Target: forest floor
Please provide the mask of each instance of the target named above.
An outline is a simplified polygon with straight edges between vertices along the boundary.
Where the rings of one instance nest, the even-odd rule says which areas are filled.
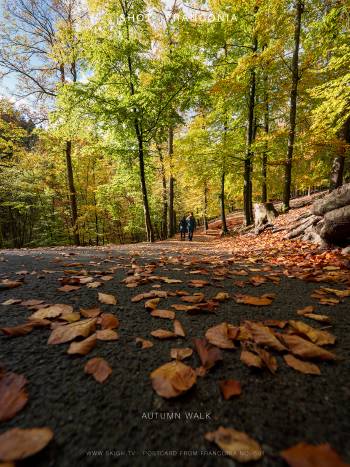
[[[68,344],[47,344],[51,332],[47,325],[58,328],[57,324],[85,318],[68,312],[49,319],[54,323],[42,322],[43,327],[22,327],[4,332],[25,334],[17,337],[0,335],[1,364],[5,371],[25,375],[28,403],[8,420],[1,423],[1,433],[11,428],[51,427],[54,438],[41,452],[15,465],[28,467],[123,466],[232,466],[241,464],[222,454],[221,448],[205,439],[205,434],[222,426],[244,432],[260,444],[265,454],[253,466],[286,466],[280,452],[303,441],[310,444],[329,443],[345,461],[350,462],[350,422],[349,409],[350,387],[350,322],[349,318],[350,256],[343,255],[340,250],[320,251],[313,245],[282,240],[282,233],[272,235],[267,232],[258,237],[247,235],[235,238],[221,239],[197,235],[193,242],[174,240],[163,242],[93,248],[52,248],[9,250],[0,252],[0,327],[21,326],[35,311],[43,311],[43,319],[47,305],[62,304],[71,305],[75,311],[98,308],[108,315],[98,320],[97,327],[117,328],[118,340],[97,340],[97,345],[86,355],[67,355]],[[151,372],[171,360],[171,348],[191,348],[194,352],[182,362],[197,370],[196,384],[181,396],[167,399],[152,389]],[[283,336],[296,334],[321,345],[311,349],[318,358],[310,358],[307,348],[303,361],[316,363],[320,375],[302,373],[288,366],[284,358],[289,351],[276,351],[266,336],[266,327],[255,330],[264,322],[283,344]],[[230,339],[225,325],[208,334],[210,341],[222,347],[234,342],[234,349],[221,349],[222,359],[205,371],[194,345],[193,338],[204,338],[208,328],[228,322],[241,333]],[[131,298],[150,291],[168,292],[158,303],[147,303],[151,307],[174,311],[185,332],[185,338],[174,335],[161,340],[150,333],[158,329],[173,331],[174,319],[154,317],[145,307],[146,298]],[[93,357],[105,358],[113,372],[102,385],[84,371],[84,366]],[[249,345],[264,368],[250,368],[241,359],[241,346],[246,346],[245,333],[252,333],[248,338],[259,346]],[[240,382],[241,394],[225,400],[218,384],[226,379]],[[186,293],[200,298],[201,306],[183,300]],[[142,348],[136,337],[152,342],[152,347]],[[295,328],[297,320],[317,330]],[[110,294],[117,298],[116,306],[103,303],[111,300]],[[7,279],[18,284],[16,288],[7,288]],[[288,344],[289,350],[298,356],[298,349]],[[109,314],[117,316],[119,325],[113,323]],[[193,307],[177,311],[178,304]],[[302,371],[310,371],[310,367],[302,363]],[[243,326],[247,320],[256,327]],[[325,360],[336,354],[336,361]],[[336,344],[328,345],[335,335]],[[0,401],[0,413],[6,412]],[[317,463],[307,465],[332,465]]]

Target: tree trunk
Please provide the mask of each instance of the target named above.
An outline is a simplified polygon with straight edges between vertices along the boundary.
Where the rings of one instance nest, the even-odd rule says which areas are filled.
[[[268,148],[268,142],[267,138],[269,133],[269,106],[268,83],[268,75],[269,74],[265,73],[264,78],[264,128],[265,136],[266,140],[264,145],[262,157],[262,196],[261,194],[262,203],[267,203],[267,170]]]
[[[285,164],[283,201],[283,210],[286,211],[290,209],[291,186],[292,172],[292,163],[294,148],[296,125],[297,107],[298,87],[298,83],[300,79],[299,72],[299,54],[300,42],[301,20],[302,14],[304,10],[304,5],[302,0],[296,0],[295,15],[294,46],[292,64],[292,81],[290,97],[289,133],[288,138],[287,156]]]
[[[334,158],[331,172],[330,181],[330,191],[340,187],[343,183],[343,177],[345,161],[345,155],[347,147],[350,143],[350,117],[345,122],[338,134],[340,141],[340,145],[339,152]]]
[[[71,211],[71,217],[73,232],[73,237],[75,245],[80,246],[80,241],[78,223],[77,195],[76,193],[74,181],[73,171],[71,155],[72,146],[72,142],[70,140],[66,142],[66,146],[65,150],[66,160],[67,178],[69,191],[69,195]]]
[[[246,136],[246,153],[244,163],[244,208],[245,224],[248,225],[252,224],[253,220],[252,205],[252,184],[251,180],[253,151],[252,150],[252,145],[254,137],[254,118],[256,86],[256,75],[255,68],[252,68],[250,72],[249,87],[248,110],[247,135]],[[256,35],[253,36],[253,54],[257,51],[258,44]]]
[[[137,136],[138,142],[138,151],[139,167],[141,190],[143,203],[145,224],[146,233],[147,237],[147,241],[152,242],[154,241],[154,233],[150,213],[149,207],[147,190],[145,174],[144,159],[143,139],[139,127],[138,123],[135,119],[135,128]]]
[[[221,208],[221,216],[222,226],[221,233],[224,235],[228,233],[225,211],[225,173],[226,172],[222,171],[221,178],[221,192],[220,196]]]
[[[161,176],[162,180],[162,224],[161,233],[162,239],[166,239],[168,236],[168,228],[167,224],[168,220],[168,211],[167,188],[166,175],[165,170],[164,159],[161,146],[157,145],[158,152],[160,161]]]
[[[206,233],[208,229],[207,209],[208,207],[208,188],[207,181],[205,181],[204,186],[204,203],[203,212],[203,216],[204,232]]]
[[[169,126],[168,143],[168,151],[170,166],[169,190],[169,219],[168,232],[170,237],[175,234],[174,213],[174,188],[173,165],[173,148],[174,128]]]

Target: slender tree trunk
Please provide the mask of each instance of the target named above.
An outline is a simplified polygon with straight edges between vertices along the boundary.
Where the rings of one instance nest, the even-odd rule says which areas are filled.
[[[299,54],[300,42],[301,20],[302,14],[304,10],[304,5],[302,0],[296,0],[295,10],[294,46],[292,64],[292,80],[290,98],[289,134],[288,139],[287,156],[285,164],[284,182],[283,205],[284,212],[285,211],[289,210],[290,206],[291,186],[292,176],[292,163],[296,129],[297,106],[298,88],[298,83],[300,79],[299,72]]]
[[[223,169],[221,176],[221,191],[220,195],[221,209],[221,214],[222,228],[221,230],[222,234],[227,234],[228,232],[226,220],[225,207],[225,172]]]
[[[345,158],[347,145],[350,145],[350,117],[345,122],[338,134],[340,141],[340,147],[338,153],[334,158],[330,178],[330,191],[340,187],[343,183],[343,177],[345,162]]]
[[[65,151],[66,161],[67,177],[69,193],[70,204],[71,210],[71,216],[73,231],[73,237],[75,245],[80,246],[80,241],[78,225],[78,217],[77,200],[77,196],[74,181],[72,162],[71,155],[72,147],[72,143],[69,139],[66,143]]]
[[[262,199],[262,203],[267,203],[267,170],[268,148],[268,142],[267,138],[269,133],[269,105],[268,82],[268,75],[266,72],[264,75],[264,129],[266,141],[265,142],[262,155],[262,193],[261,197]]]
[[[175,234],[174,213],[174,188],[173,165],[173,148],[174,128],[169,126],[168,141],[168,151],[170,166],[169,190],[169,221],[168,232],[170,237]]]
[[[163,239],[166,239],[168,236],[168,228],[167,224],[168,220],[168,211],[167,188],[166,174],[165,170],[164,159],[161,146],[157,144],[158,155],[159,153],[160,164],[162,183],[162,206],[163,204],[162,211],[162,230],[161,234]]]
[[[208,207],[208,188],[207,181],[205,181],[204,184],[204,201],[203,212],[203,216],[204,232],[206,233],[208,229],[207,209]]]
[[[145,226],[147,238],[147,241],[152,242],[154,241],[154,233],[152,224],[151,219],[149,207],[147,190],[145,174],[144,159],[144,154],[143,141],[138,122],[135,119],[135,130],[137,135],[138,143],[138,152],[139,168],[141,189],[144,211]]]

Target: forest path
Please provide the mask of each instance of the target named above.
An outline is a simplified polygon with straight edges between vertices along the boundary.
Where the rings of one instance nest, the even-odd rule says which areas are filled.
[[[310,295],[322,286],[341,288],[349,287],[347,263],[339,259],[339,283],[305,281],[283,274],[284,265],[256,256],[243,258],[240,253],[233,253],[232,243],[198,236],[194,242],[171,240],[164,242],[94,248],[56,248],[3,251],[0,255],[0,280],[24,278],[23,286],[7,290],[0,290],[0,301],[37,299],[49,304],[62,303],[72,305],[74,309],[100,307],[104,312],[116,314],[120,322],[117,341],[98,341],[96,347],[86,356],[67,355],[68,344],[48,345],[49,330],[40,328],[20,337],[0,336],[1,363],[6,370],[22,374],[28,379],[29,403],[10,421],[2,423],[1,432],[12,427],[52,427],[55,439],[40,453],[18,464],[25,467],[144,466],[226,466],[241,465],[223,456],[219,448],[204,439],[204,434],[221,426],[230,427],[245,432],[261,444],[265,455],[255,466],[284,466],[279,451],[302,441],[313,443],[329,442],[345,460],[350,461],[349,441],[350,421],[348,410],[350,376],[348,355],[350,350],[350,327],[347,298],[332,306],[319,305]],[[329,349],[344,359],[336,363],[318,362],[321,372],[319,376],[301,374],[286,365],[281,355],[276,354],[278,369],[274,375],[265,369],[255,371],[240,362],[239,342],[236,350],[222,350],[224,360],[198,379],[194,388],[178,398],[164,399],[153,390],[149,375],[151,371],[170,361],[170,349],[174,347],[194,347],[192,338],[203,338],[208,328],[224,322],[238,325],[245,320],[254,321],[300,319],[318,329],[323,324],[298,316],[296,311],[308,305],[316,305],[316,311],[328,315],[332,321],[331,331],[337,338],[337,343]],[[172,304],[185,304],[175,291],[204,292],[206,301],[220,292],[229,292],[230,299],[222,303],[212,312],[193,314],[176,310],[176,317],[184,327],[187,336],[160,341],[149,334],[156,329],[174,330],[172,321],[151,316],[144,306],[145,301],[131,302],[132,296],[152,290],[176,293],[160,300],[158,308],[173,310]],[[0,306],[0,327],[22,324],[34,311],[20,303]],[[91,357],[104,357],[114,370],[106,383],[100,384],[84,373],[84,365]],[[75,275],[90,277],[103,284],[96,290],[81,284],[76,290],[62,293],[59,279]],[[255,306],[236,302],[232,296],[239,293],[260,296],[267,293],[277,295],[269,306]],[[243,394],[230,400],[224,400],[217,382],[227,379],[239,380]],[[129,289],[123,281],[130,274],[132,266],[138,265],[158,280],[145,273],[145,283]],[[98,292],[114,295],[118,300],[117,306],[98,303]],[[196,351],[183,362],[194,368],[201,366]],[[135,342],[136,336],[152,341],[153,347],[142,350]],[[190,286],[193,279],[209,281],[201,288]],[[256,287],[253,276],[265,276],[266,281]],[[277,260],[286,252],[280,251],[273,257]],[[337,264],[333,258],[329,258],[331,265]],[[182,281],[170,284],[169,279]]]

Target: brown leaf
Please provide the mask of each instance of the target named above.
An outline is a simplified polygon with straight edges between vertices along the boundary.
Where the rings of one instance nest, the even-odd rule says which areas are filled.
[[[316,358],[322,360],[335,360],[337,359],[336,355],[296,335],[290,335],[284,334],[280,336],[284,339],[283,340],[293,354],[301,357],[308,358]]]
[[[181,301],[183,301],[189,303],[193,303],[193,304],[202,302],[204,300],[205,296],[203,293],[197,293],[195,294],[181,297]]]
[[[174,327],[174,332],[177,336],[181,337],[185,337],[185,331],[180,321],[176,319],[175,319],[173,323]]]
[[[330,344],[335,344],[336,337],[330,333],[326,331],[319,330],[312,327],[301,321],[289,320],[289,325],[297,332],[295,333],[301,334],[305,336],[312,342],[320,346]]]
[[[230,336],[230,325],[227,323],[222,323],[212,327],[207,330],[205,334],[206,339],[213,345],[223,349],[231,349],[236,348],[232,340],[229,336]]]
[[[0,421],[3,422],[11,419],[25,406],[28,401],[28,395],[25,389],[27,382],[26,378],[22,375],[10,372],[0,373]]]
[[[60,317],[60,320],[63,320],[71,323],[74,322],[79,321],[81,316],[79,312],[73,312],[69,313],[62,313]]]
[[[135,338],[137,344],[141,343],[141,348],[144,349],[150,348],[154,346],[153,342],[150,341],[142,338],[137,337],[136,340]]]
[[[102,329],[115,329],[119,327],[119,322],[118,318],[114,315],[109,313],[104,313],[99,317],[97,322],[100,324]]]
[[[334,289],[332,288],[322,287],[322,291],[323,289],[325,292],[333,294],[341,298],[350,297],[350,289],[342,290]]]
[[[248,272],[244,270],[236,270],[232,271],[232,274],[236,276],[247,276],[248,274]]]
[[[66,285],[63,286],[57,289],[58,290],[62,292],[70,292],[75,291],[80,289],[80,286]]]
[[[266,326],[277,327],[281,329],[283,329],[288,323],[288,321],[287,320],[283,320],[267,319],[269,320],[264,320],[262,324]]]
[[[98,299],[101,303],[109,305],[115,305],[117,304],[117,300],[115,296],[108,294],[102,293],[98,293]]]
[[[77,342],[72,342],[69,347],[67,351],[68,354],[74,354],[87,355],[96,345],[97,339],[95,334],[94,334],[89,337],[81,341]]]
[[[102,311],[100,308],[94,307],[96,308],[91,308],[87,309],[81,308],[80,311],[81,315],[86,318],[94,318],[100,315]]]
[[[91,282],[87,284],[87,287],[90,288],[97,288],[101,286],[102,284],[102,283],[98,281],[93,281],[95,282]]]
[[[19,325],[11,327],[6,327],[0,328],[0,329],[4,334],[9,336],[12,337],[16,337],[23,336],[30,333],[33,329],[34,327],[33,323],[29,322],[30,323],[26,323]]]
[[[45,427],[43,428],[38,428],[26,429],[14,428],[5,432],[0,435],[0,459],[4,461],[15,461],[23,459],[33,455],[45,448],[48,443],[50,442],[53,437],[53,431],[49,428]]]
[[[315,320],[316,321],[324,323],[330,323],[331,321],[331,320],[327,315],[311,313],[305,313],[303,316],[306,318]]]
[[[216,295],[212,300],[216,301],[223,302],[229,299],[230,298],[230,294],[226,292],[218,292]]]
[[[59,316],[63,313],[72,313],[73,311],[73,306],[64,304],[57,304],[41,309],[32,314],[29,319],[40,319],[55,318]]]
[[[260,297],[241,294],[235,294],[234,297],[236,302],[255,306],[263,306],[270,305],[272,302],[272,298],[266,294]]]
[[[171,319],[171,320],[175,319],[175,312],[171,310],[164,310],[156,309],[151,312],[151,316],[160,318]]]
[[[160,301],[160,298],[152,298],[154,299],[147,300],[144,305],[145,308],[149,310],[153,310],[156,309]]]
[[[20,299],[9,299],[5,301],[2,304],[2,305],[7,306],[17,304],[22,302],[22,300]]]
[[[298,315],[304,315],[306,313],[312,313],[315,309],[315,307],[311,305],[309,306],[307,306],[301,309],[298,309],[297,312]]]
[[[96,325],[96,317],[88,319],[73,323],[59,326],[53,330],[48,340],[48,344],[59,344],[69,342],[80,336],[84,337],[88,337],[95,329]]]
[[[152,290],[152,291],[136,295],[137,296],[132,297],[131,301],[135,303],[138,302],[142,301],[143,299],[159,298],[166,298],[167,296],[167,292],[165,291],[160,291]]]
[[[261,275],[254,275],[256,276],[251,276],[249,280],[254,286],[259,286],[267,281],[266,277]]]
[[[26,300],[21,302],[21,305],[28,307],[32,307],[34,306],[41,305],[45,302],[43,300],[33,299],[29,300]]]
[[[172,348],[170,354],[171,358],[174,359],[178,360],[182,360],[189,357],[193,354],[193,350],[190,348]]]
[[[277,359],[270,353],[264,349],[258,348],[256,350],[262,361],[272,374],[274,374],[277,370]]]
[[[112,373],[112,369],[104,358],[96,357],[89,360],[86,364],[84,368],[85,373],[92,375],[96,381],[100,383],[104,383]]]
[[[96,333],[96,337],[98,340],[109,341],[113,340],[117,340],[119,337],[117,332],[111,329],[106,329],[104,330],[97,330]]]
[[[219,381],[219,386],[225,400],[229,400],[232,397],[237,396],[241,394],[241,386],[239,382],[235,380],[222,380],[224,381]]]
[[[23,285],[23,282],[19,281],[14,281],[6,279],[4,279],[0,281],[0,290],[3,290],[15,288]]]
[[[281,451],[281,456],[287,463],[291,467],[349,467],[349,464],[343,462],[337,452],[327,443],[316,445],[312,445],[302,442],[285,450]]]
[[[196,382],[196,375],[193,369],[190,367],[177,360],[161,366],[152,372],[150,376],[152,381],[152,385],[155,392],[162,397],[167,398],[177,397],[190,389]]]
[[[266,326],[260,323],[248,321],[245,324],[247,328],[250,332],[256,344],[263,345],[278,351],[283,351],[287,348],[281,343],[270,329]]]
[[[162,340],[165,339],[174,338],[178,337],[174,332],[162,329],[157,329],[159,330],[152,331],[151,334],[152,336]]]
[[[284,359],[287,365],[299,372],[306,374],[320,375],[321,373],[319,367],[315,364],[310,362],[306,362],[299,359],[290,354],[288,354],[283,356]]]
[[[223,360],[223,357],[220,349],[217,347],[211,344],[205,339],[199,339],[195,338],[193,340],[202,365],[205,369],[209,369],[213,367],[217,362]]]
[[[263,363],[260,357],[252,352],[249,351],[244,349],[241,353],[240,358],[241,361],[249,367],[262,368],[263,364]]]
[[[174,304],[170,306],[178,311],[187,311],[200,310],[197,305],[190,305],[178,304]]]
[[[263,451],[259,444],[245,433],[237,431],[233,429],[220,426],[215,432],[209,432],[205,434],[205,439],[209,441],[214,442],[228,455],[239,462],[247,462],[259,460],[263,455]]]
[[[188,281],[188,285],[192,287],[202,288],[206,286],[210,285],[210,282],[205,280],[195,279]]]

